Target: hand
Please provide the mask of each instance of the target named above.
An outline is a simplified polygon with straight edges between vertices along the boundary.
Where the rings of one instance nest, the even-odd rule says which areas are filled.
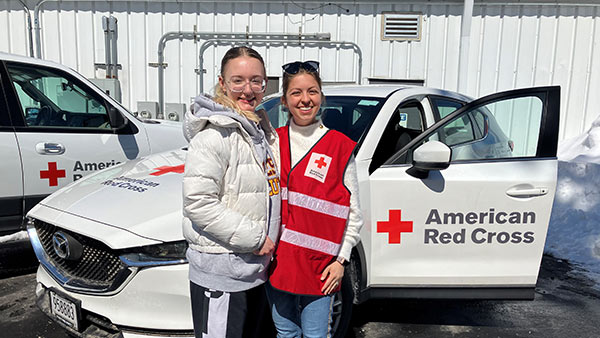
[[[321,276],[321,281],[326,280],[324,285],[321,290],[323,294],[327,295],[331,294],[333,290],[337,288],[337,286],[341,283],[344,272],[344,266],[338,262],[334,261],[326,267]]]
[[[263,255],[271,254],[274,252],[275,246],[273,241],[267,236],[263,245],[260,249],[253,252],[256,255],[262,256]]]

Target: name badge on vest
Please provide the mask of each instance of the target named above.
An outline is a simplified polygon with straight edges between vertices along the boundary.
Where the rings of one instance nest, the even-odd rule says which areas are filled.
[[[312,178],[324,183],[331,163],[332,158],[324,154],[312,153],[304,175],[308,177]]]

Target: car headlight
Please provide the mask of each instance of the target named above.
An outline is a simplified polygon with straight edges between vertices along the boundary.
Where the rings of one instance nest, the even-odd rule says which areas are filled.
[[[177,242],[173,242],[147,246],[140,247],[133,249],[127,250],[121,254],[119,258],[127,265],[141,267],[147,266],[170,265],[188,263],[185,255],[188,245],[186,241],[179,241]]]

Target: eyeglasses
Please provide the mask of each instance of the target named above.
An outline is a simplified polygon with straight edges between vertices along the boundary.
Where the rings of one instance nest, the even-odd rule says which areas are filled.
[[[296,74],[302,69],[309,72],[313,72],[318,73],[319,69],[319,62],[317,61],[308,61],[300,62],[302,61],[298,61],[290,63],[289,63],[282,66],[284,73],[291,74]]]
[[[246,80],[236,77],[225,81],[229,84],[229,89],[233,92],[239,93],[243,91],[248,83],[252,92],[257,93],[261,93],[265,91],[266,87],[266,83],[265,79],[261,78],[255,78],[250,80]]]

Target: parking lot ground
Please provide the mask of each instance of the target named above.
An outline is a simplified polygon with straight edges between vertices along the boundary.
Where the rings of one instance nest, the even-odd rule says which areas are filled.
[[[30,244],[27,240],[0,243],[0,337],[31,338],[62,338],[66,336],[64,332],[35,306],[35,274],[38,264]]]
[[[567,338],[580,337],[600,337],[600,291],[589,278],[575,267],[565,261],[544,255],[534,301],[458,301],[446,300],[442,301],[420,300],[381,300],[371,301],[355,308],[356,312],[353,317],[353,335],[357,338],[425,337],[456,338],[477,337],[481,338],[512,337],[563,337]]]
[[[585,338],[600,337],[600,290],[579,270],[567,262],[550,256],[544,256],[534,301],[481,301],[379,300],[369,301],[355,308],[350,331],[346,338],[398,338],[407,337],[422,338],[426,337],[445,338],[492,338],[517,337],[540,338]],[[36,308],[34,295],[36,260],[27,241],[16,243],[4,243],[0,248],[0,337],[23,338],[64,338],[66,333]]]

